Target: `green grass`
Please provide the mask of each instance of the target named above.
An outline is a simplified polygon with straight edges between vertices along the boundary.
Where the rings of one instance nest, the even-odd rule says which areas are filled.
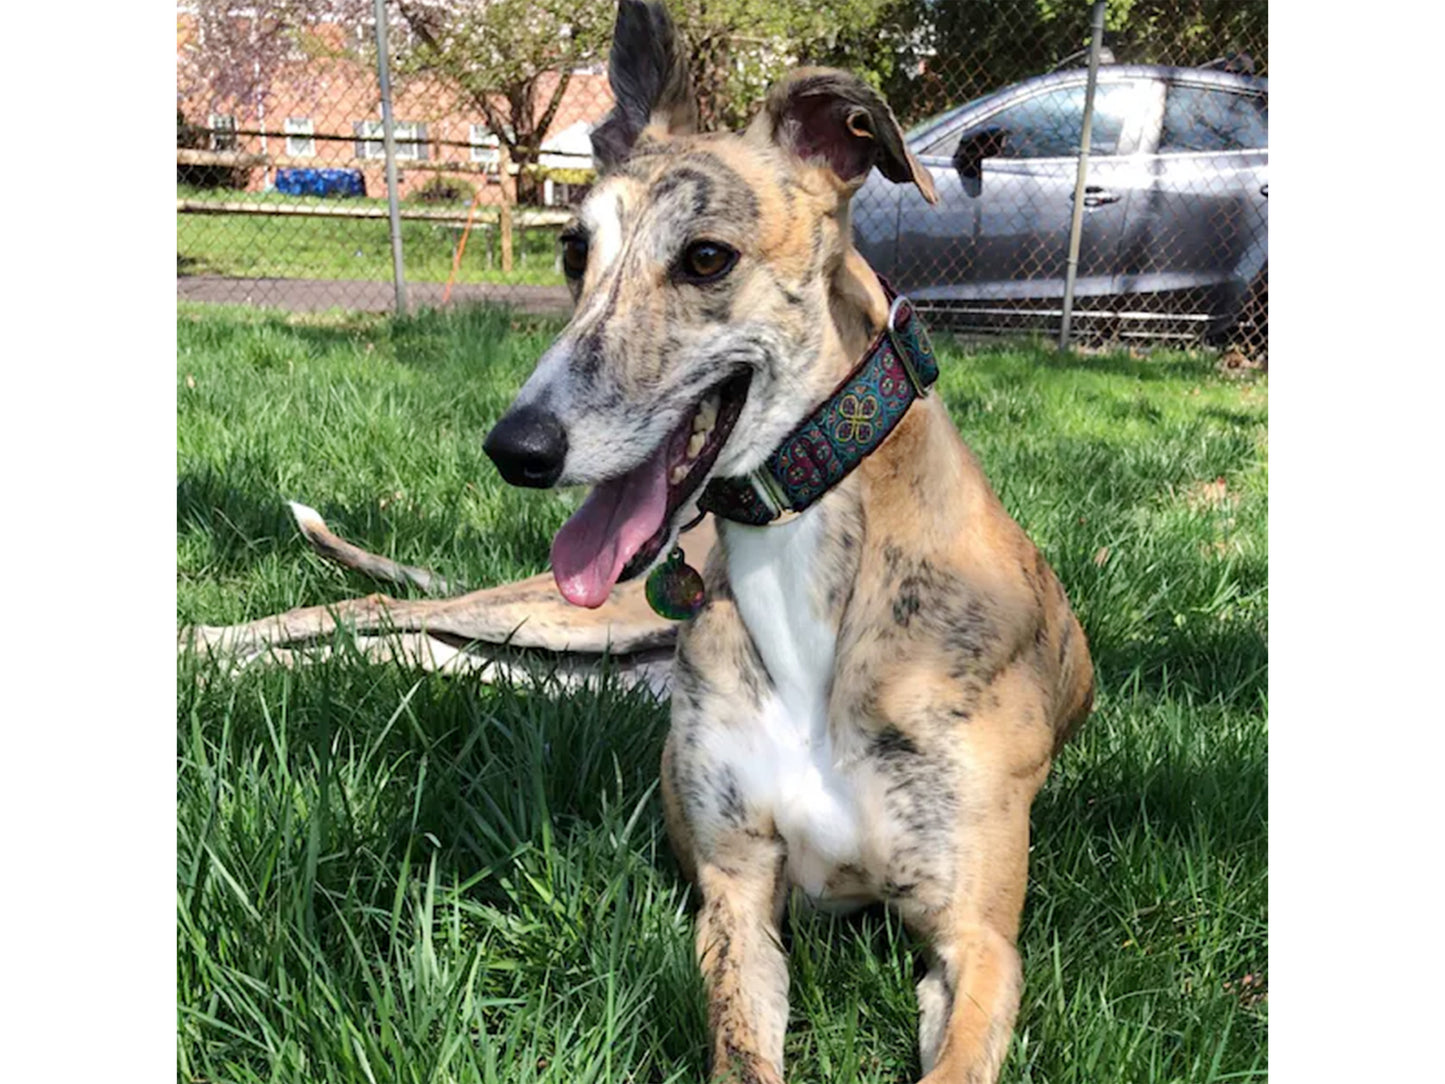
[[[654,783],[667,712],[644,697],[613,689],[561,698],[365,664],[345,652],[301,671],[254,669],[232,679],[183,659],[178,682],[179,1077],[207,1081],[694,1081],[703,1071],[704,1017],[692,954],[689,896],[667,852]],[[1092,641],[1100,687],[1096,712],[1056,766],[1034,809],[1031,884],[1024,919],[1025,996],[1003,1080],[1059,1083],[1257,1081],[1266,1078],[1266,381],[1221,378],[1207,355],[1055,355],[1048,347],[1008,346],[966,351],[942,343],[942,394],[1006,503],[1059,571]],[[550,538],[577,496],[515,491],[500,484],[479,443],[557,325],[473,310],[408,319],[307,318],[185,307],[179,316],[178,621],[228,622],[369,592],[375,585],[314,558],[288,522],[284,497],[313,503],[345,537],[476,587],[541,570]],[[793,907],[788,921],[793,1011],[788,1040],[790,1082],[905,1081],[917,1078],[913,993],[919,947],[882,910],[836,921]]]
[[[208,274],[245,277],[389,280],[393,272],[388,219],[282,217],[277,215],[177,213],[178,270],[184,274]],[[514,264],[511,273],[502,273],[496,228],[473,227],[458,271],[457,282],[560,285],[565,281],[557,267],[557,228],[514,228]],[[402,238],[407,278],[414,281],[445,282],[450,274],[460,228],[432,222],[402,221]],[[386,200],[366,199],[335,200],[222,190],[182,189],[177,194],[187,199],[305,206],[333,204],[386,206]],[[449,207],[465,216],[467,203]]]

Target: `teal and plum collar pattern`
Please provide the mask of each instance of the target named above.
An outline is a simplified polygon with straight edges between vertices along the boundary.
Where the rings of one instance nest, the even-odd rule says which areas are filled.
[[[929,337],[912,303],[883,283],[891,304],[886,324],[851,375],[780,444],[757,470],[744,477],[712,479],[699,499],[700,508],[726,520],[764,527],[788,512],[800,512],[818,500],[883,443],[916,399],[925,397],[940,373]]]

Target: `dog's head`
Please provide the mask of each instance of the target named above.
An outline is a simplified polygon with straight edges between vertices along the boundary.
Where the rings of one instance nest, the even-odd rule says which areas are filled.
[[[669,551],[679,528],[695,514],[696,497],[710,478],[751,472],[844,376],[887,313],[880,286],[851,246],[848,201],[874,166],[894,182],[912,182],[932,201],[932,180],[907,150],[898,124],[881,96],[855,75],[828,69],[798,69],[772,88],[762,110],[744,133],[697,133],[697,112],[685,52],[667,13],[658,4],[622,0],[608,68],[617,106],[591,138],[602,175],[561,236],[562,264],[575,300],[575,315],[486,440],[485,448],[509,483],[533,486],[592,484],[594,490],[553,541],[552,562],[559,589],[574,604],[600,606],[618,580],[640,575]]]

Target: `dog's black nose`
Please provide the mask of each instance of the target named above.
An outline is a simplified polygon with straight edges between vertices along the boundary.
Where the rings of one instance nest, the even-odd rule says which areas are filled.
[[[489,433],[482,448],[493,461],[506,481],[511,485],[544,488],[552,486],[561,475],[568,447],[565,430],[554,414],[535,407],[527,406],[509,411]]]

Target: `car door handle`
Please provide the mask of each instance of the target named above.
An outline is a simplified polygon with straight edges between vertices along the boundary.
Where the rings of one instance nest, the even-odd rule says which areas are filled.
[[[1122,197],[1118,194],[1112,193],[1100,186],[1089,185],[1085,189],[1085,194],[1083,202],[1085,207],[1090,208],[1118,202]],[[1074,196],[1070,195],[1071,202]]]

